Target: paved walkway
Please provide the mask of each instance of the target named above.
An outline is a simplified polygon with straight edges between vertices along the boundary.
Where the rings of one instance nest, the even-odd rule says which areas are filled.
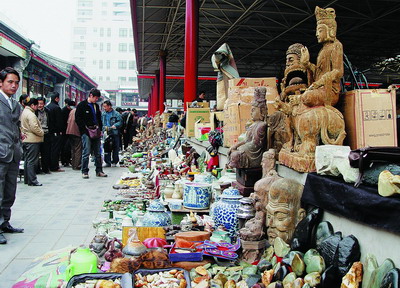
[[[92,227],[92,220],[98,217],[107,217],[108,213],[100,213],[104,199],[113,198],[114,192],[112,186],[127,169],[118,167],[104,168],[104,172],[108,174],[107,178],[95,177],[94,167],[90,167],[89,179],[82,179],[80,171],[75,171],[67,167],[64,172],[47,175],[38,175],[38,181],[44,185],[40,187],[32,187],[19,182],[17,189],[17,200],[13,207],[11,222],[12,226],[25,228],[24,234],[4,234],[8,241],[7,245],[0,245],[0,288],[10,288],[16,281],[33,259],[51,250],[58,249],[71,245],[78,246],[82,244],[89,244],[95,233]]]

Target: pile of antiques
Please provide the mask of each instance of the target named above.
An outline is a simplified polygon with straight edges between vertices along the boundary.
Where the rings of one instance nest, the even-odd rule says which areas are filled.
[[[343,145],[346,135],[344,115],[334,106],[340,101],[340,80],[344,73],[342,44],[336,37],[337,28],[335,10],[316,7],[317,39],[322,46],[315,64],[311,63],[308,48],[299,43],[291,44],[286,52],[286,67],[278,95],[276,86],[260,85],[243,87],[237,72],[229,74],[227,69],[234,63],[231,51],[225,43],[213,56],[213,66],[225,77],[235,81],[225,103],[225,111],[248,109],[249,122],[237,124],[246,128],[243,134],[234,136],[231,129],[214,129],[208,133],[206,146],[201,152],[175,124],[170,128],[162,128],[161,116],[156,114],[133,140],[133,144],[123,153],[120,164],[126,170],[114,186],[115,198],[104,201],[102,218],[94,219],[93,223],[96,233],[88,248],[81,247],[72,252],[65,280],[74,282],[75,287],[129,287],[128,282],[135,287],[252,288],[361,287],[399,287],[399,270],[390,258],[379,264],[372,251],[363,256],[359,238],[335,230],[334,225],[324,219],[324,209],[337,209],[338,213],[377,227],[400,233],[397,208],[399,203],[400,151],[393,147],[355,149]],[[371,217],[366,208],[358,213],[351,213],[359,201],[367,203],[372,194],[383,199],[372,203],[379,209]],[[220,147],[230,142],[224,156],[228,159],[226,167],[219,167],[218,155],[222,155]],[[279,173],[278,166],[297,174],[298,178]],[[82,273],[103,275],[104,279],[80,277]],[[380,212],[394,220],[382,219]],[[389,227],[380,224],[391,220]],[[351,188],[354,194],[345,195]],[[366,197],[364,189],[371,189]],[[373,188],[364,188],[368,183]]]

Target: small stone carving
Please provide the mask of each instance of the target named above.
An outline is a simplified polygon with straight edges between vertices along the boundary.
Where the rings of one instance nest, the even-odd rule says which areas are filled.
[[[267,211],[267,223],[268,228],[267,230],[268,240],[271,245],[273,245],[275,239],[279,237],[285,242],[289,244],[291,240],[297,224],[305,217],[306,213],[304,209],[300,207],[300,201],[304,186],[294,180],[286,178],[275,180],[269,190],[268,197],[268,203],[266,207]]]
[[[278,108],[290,117],[291,129],[289,129],[290,140],[285,144],[279,154],[279,162],[300,172],[306,172],[315,171],[314,154],[316,147],[321,140],[323,144],[341,145],[346,135],[343,116],[334,106],[338,101],[340,89],[340,79],[343,75],[343,46],[336,38],[336,31],[335,10],[331,8],[323,9],[316,7],[317,29],[316,35],[319,43],[323,44],[317,59],[317,64],[310,63],[308,49],[299,45],[289,47],[292,53],[287,55],[287,59],[302,68],[297,70],[307,71],[300,77],[296,74],[288,72],[285,76],[283,85],[297,84],[294,90],[283,88],[284,94],[277,102]],[[302,93],[306,81],[310,82],[312,78],[312,84]],[[304,82],[299,87],[298,81]]]
[[[246,133],[246,139],[238,143],[231,147],[228,153],[229,161],[229,166],[236,168],[255,168],[260,167],[262,156],[267,147],[267,122],[266,124],[267,109],[265,97],[266,93],[266,87],[256,87],[254,94],[254,98],[252,105],[251,115],[253,122]]]
[[[400,175],[395,175],[390,172],[391,171],[385,170],[379,174],[378,185],[378,193],[382,196],[386,197],[390,196],[394,194],[400,194]]]
[[[359,287],[362,280],[363,270],[363,266],[361,262],[354,262],[350,270],[342,279],[342,281],[341,288],[357,288]]]
[[[240,239],[248,241],[257,241],[261,239],[264,235],[264,225],[265,213],[262,211],[257,211],[255,217],[252,218],[246,222],[244,227],[240,230],[239,231],[239,235]]]
[[[317,173],[321,175],[325,175],[336,176],[342,175],[345,182],[351,183],[355,183],[359,176],[359,169],[351,167],[348,158],[350,151],[350,146],[326,145],[316,146],[315,160],[315,164]]]

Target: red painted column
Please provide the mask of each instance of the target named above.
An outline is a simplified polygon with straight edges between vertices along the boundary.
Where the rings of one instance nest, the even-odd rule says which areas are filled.
[[[158,70],[156,71],[155,72],[154,88],[154,92],[153,112],[153,116],[155,115],[156,111],[159,111],[159,101],[160,81],[160,71]]]
[[[159,77],[160,75],[159,82],[160,80],[159,87],[159,109],[161,115],[163,113],[165,108],[164,104],[166,97],[166,63],[167,51],[165,50],[161,50],[160,53],[160,72]]]
[[[198,11],[199,9],[198,0],[186,0],[186,8],[185,29],[185,33],[184,76],[185,76],[184,83],[184,108],[186,111],[186,102],[191,102],[195,100],[197,96],[197,89],[198,67]]]
[[[148,100],[148,111],[147,116],[151,116],[152,114],[152,105],[153,91],[153,87],[152,85],[150,92]]]

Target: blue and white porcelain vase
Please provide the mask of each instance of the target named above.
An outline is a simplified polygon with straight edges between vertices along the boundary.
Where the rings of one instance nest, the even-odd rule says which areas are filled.
[[[161,200],[157,199],[151,202],[147,211],[143,217],[142,222],[142,226],[147,227],[162,227],[171,225],[171,219],[169,215],[165,210],[164,205],[159,201]]]
[[[210,201],[212,190],[212,185],[205,183],[188,182],[184,184],[183,205],[185,208],[194,209],[208,209],[210,205]]]
[[[227,231],[229,231],[229,235],[232,237],[236,236],[239,221],[238,220],[237,214],[240,204],[239,200],[243,197],[240,193],[238,189],[230,187],[230,188],[225,189],[223,193],[221,194],[220,199],[215,206],[213,213],[213,219],[215,223],[215,227],[224,226]]]

